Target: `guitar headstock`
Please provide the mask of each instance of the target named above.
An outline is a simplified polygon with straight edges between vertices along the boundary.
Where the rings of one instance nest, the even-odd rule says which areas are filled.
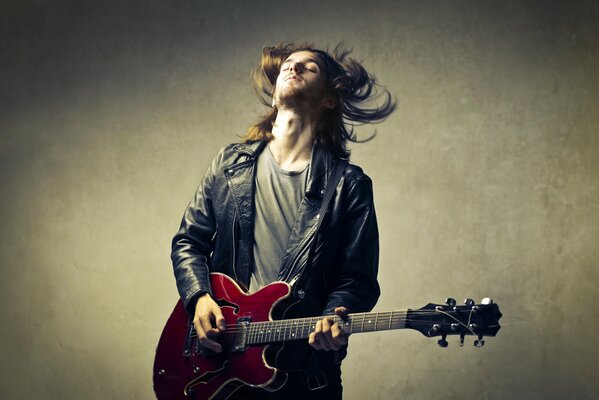
[[[471,299],[466,299],[463,305],[457,305],[455,299],[448,298],[445,304],[434,304],[430,303],[420,309],[408,311],[406,327],[417,330],[427,337],[434,337],[441,336],[437,343],[442,347],[447,347],[448,343],[446,337],[452,335],[460,335],[460,346],[463,346],[465,336],[470,335],[478,337],[474,342],[475,347],[483,347],[485,336],[495,336],[500,328],[499,320],[502,315],[497,305],[489,298],[482,299],[481,304],[477,304]]]

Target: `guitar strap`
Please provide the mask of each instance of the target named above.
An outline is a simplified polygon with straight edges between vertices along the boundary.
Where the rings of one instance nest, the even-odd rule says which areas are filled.
[[[329,204],[332,199],[338,184],[346,168],[349,163],[348,160],[338,158],[334,165],[329,177],[321,205],[318,220],[315,229],[314,239],[310,246],[307,265],[311,265],[313,255],[316,248],[317,238],[320,231],[320,228],[327,212]],[[308,274],[310,269],[308,267],[301,275],[301,280],[305,279]],[[296,282],[292,282],[292,284]]]
[[[308,261],[307,265],[310,266],[316,248],[318,236],[323,221],[338,184],[349,162],[343,159],[337,159],[328,181],[320,208],[320,214],[316,226],[314,238],[309,250]],[[308,358],[308,364],[304,370],[307,385],[311,391],[317,390],[327,386],[328,383],[317,356],[313,350]],[[301,279],[305,281],[312,268],[306,268],[301,275]],[[338,354],[335,350],[334,355],[334,364],[339,364]]]
[[[325,191],[320,209],[321,216],[318,220],[316,227],[316,235],[319,233],[319,230],[325,215],[328,209],[329,204],[335,192],[337,186],[349,162],[343,159],[337,159],[337,161],[332,172]],[[313,244],[311,251],[312,254],[316,246]],[[316,242],[316,237],[314,243]]]

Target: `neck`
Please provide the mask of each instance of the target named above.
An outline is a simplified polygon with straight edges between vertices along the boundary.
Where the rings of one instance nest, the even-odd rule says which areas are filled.
[[[277,114],[272,131],[274,139],[268,144],[275,160],[281,168],[288,170],[299,170],[306,166],[310,161],[312,146],[314,140],[317,120],[315,115],[304,113],[299,113],[293,110],[285,109],[280,109]]]
[[[293,340],[308,338],[311,332],[315,330],[316,323],[324,317],[314,317],[272,321],[252,322],[247,327],[247,344],[260,344]],[[336,316],[330,316],[334,323],[339,323],[342,332],[346,334],[401,329],[408,328],[408,310],[393,311],[373,313],[362,313],[350,314],[343,318]]]

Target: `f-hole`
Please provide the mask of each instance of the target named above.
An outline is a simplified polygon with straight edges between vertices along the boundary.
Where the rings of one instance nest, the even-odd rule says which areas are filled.
[[[220,298],[215,300],[219,307],[230,307],[234,309],[234,313],[237,314],[238,314],[239,310],[239,306],[236,304],[229,301],[225,299]]]

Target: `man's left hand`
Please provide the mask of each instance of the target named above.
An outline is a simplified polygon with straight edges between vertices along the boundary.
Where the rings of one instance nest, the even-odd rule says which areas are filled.
[[[325,317],[317,322],[315,329],[316,330],[309,335],[309,343],[314,349],[327,351],[334,350],[336,351],[348,342],[348,335],[343,333],[338,323],[333,323],[333,319],[330,317]],[[336,307],[334,311],[337,316],[344,317],[347,313],[347,309],[344,307]]]

